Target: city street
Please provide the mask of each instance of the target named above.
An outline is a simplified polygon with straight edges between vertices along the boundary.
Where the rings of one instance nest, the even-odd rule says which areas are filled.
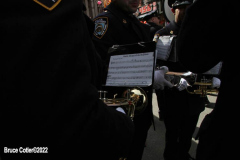
[[[152,125],[148,133],[148,137],[146,142],[146,146],[144,151],[142,160],[164,160],[163,157],[163,153],[165,141],[164,142],[165,132],[165,127],[163,122],[158,120],[158,109],[156,97],[156,95],[154,92],[153,97],[153,110],[155,126],[155,131]],[[206,114],[210,113],[211,112],[216,100],[216,96],[208,96],[210,103],[209,105],[205,107],[205,109],[200,115],[198,123],[193,137],[195,136],[202,121]],[[192,145],[190,151],[191,156],[194,158],[195,158],[196,146],[197,148],[198,141],[197,141],[193,138],[192,141]]]

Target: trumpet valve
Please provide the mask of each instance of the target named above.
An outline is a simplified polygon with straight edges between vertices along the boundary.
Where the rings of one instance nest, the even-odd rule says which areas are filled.
[[[99,93],[99,99],[103,100],[101,101],[107,102],[108,99],[106,98],[106,94],[109,92],[100,90],[98,91]]]

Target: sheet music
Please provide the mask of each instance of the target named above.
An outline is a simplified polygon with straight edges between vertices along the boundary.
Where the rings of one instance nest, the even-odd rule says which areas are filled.
[[[150,86],[152,83],[152,79],[154,60],[154,52],[147,52],[143,53],[131,54],[117,55],[111,56],[110,59],[108,73],[106,82],[106,86],[137,86],[141,87],[146,86]]]
[[[172,41],[175,36],[160,36],[157,43],[156,47],[157,53],[157,59],[161,59],[162,60],[167,61],[167,58],[168,60],[170,54]]]

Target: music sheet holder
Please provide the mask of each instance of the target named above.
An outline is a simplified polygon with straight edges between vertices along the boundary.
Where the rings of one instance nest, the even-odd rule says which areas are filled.
[[[104,87],[108,89],[113,87],[118,88],[123,88],[138,87],[142,88],[145,92],[152,93],[153,80],[154,74],[155,63],[156,61],[155,57],[156,43],[153,41],[149,42],[141,42],[132,44],[122,45],[115,45],[109,48],[108,54],[110,54],[108,70]],[[110,89],[113,90],[115,89]]]
[[[176,52],[176,37],[178,36],[174,35],[170,35],[168,36],[160,36],[158,40],[156,45],[157,55],[157,59],[159,59],[163,61],[179,62],[178,61],[178,56]]]

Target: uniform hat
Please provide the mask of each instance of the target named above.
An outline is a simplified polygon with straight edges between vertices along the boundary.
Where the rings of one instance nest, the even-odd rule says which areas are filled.
[[[179,6],[192,4],[193,2],[193,0],[168,0],[168,3],[169,7],[173,8],[174,9],[175,9]]]
[[[138,16],[138,20],[139,19],[146,21],[153,17],[158,17],[159,16],[159,12],[158,14],[157,10],[152,10],[154,11],[151,11],[145,14]]]

